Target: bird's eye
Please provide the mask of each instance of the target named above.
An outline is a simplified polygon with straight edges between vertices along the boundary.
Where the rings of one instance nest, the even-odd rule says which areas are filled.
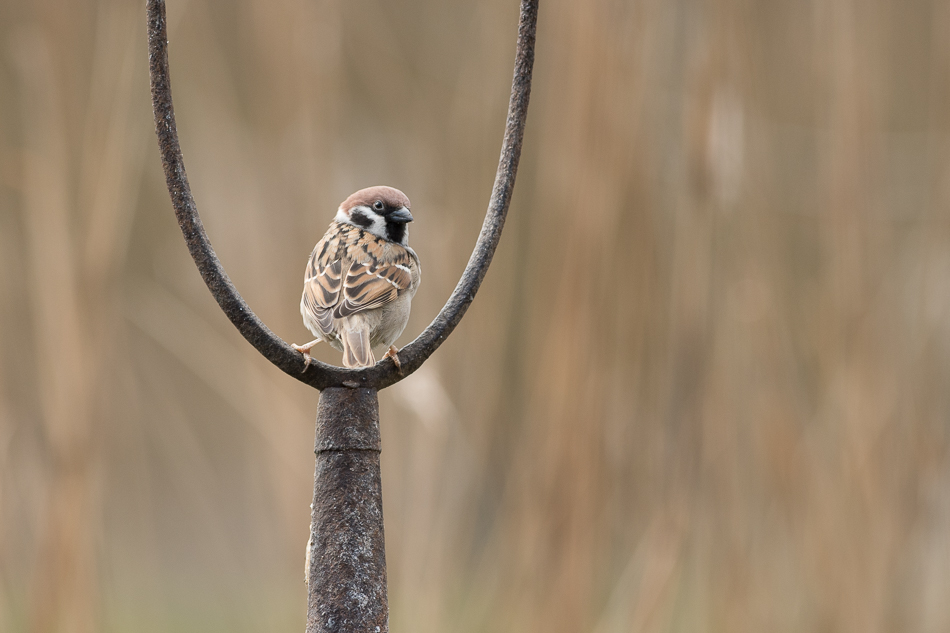
[[[384,205],[382,201],[378,200],[373,203],[373,208],[377,211],[381,211],[384,209]]]

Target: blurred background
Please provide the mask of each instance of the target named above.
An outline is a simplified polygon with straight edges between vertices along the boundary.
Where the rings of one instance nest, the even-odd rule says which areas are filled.
[[[456,333],[416,375],[381,394],[383,481],[393,632],[948,631],[950,623],[950,2],[918,0],[543,0],[541,8],[535,82],[522,162],[506,233],[480,294]],[[0,630],[7,632],[301,631],[305,621],[304,549],[308,537],[317,392],[281,374],[240,338],[206,291],[185,248],[164,186],[150,107],[142,0],[0,0]],[[412,241],[425,271],[402,346],[419,333],[443,305],[464,267],[483,218],[497,162],[510,85],[518,7],[517,1],[442,2],[433,0],[169,0],[170,55],[180,135],[194,194],[216,251],[250,306],[285,341],[306,342],[298,307],[304,264],[342,199],[360,187],[384,183],[403,189],[413,201]],[[340,353],[322,349],[320,359],[339,364]]]

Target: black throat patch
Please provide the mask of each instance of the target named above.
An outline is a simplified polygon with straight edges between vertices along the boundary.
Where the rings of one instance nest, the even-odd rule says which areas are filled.
[[[386,222],[386,236],[388,240],[397,243],[402,244],[406,233],[406,224],[399,222]]]

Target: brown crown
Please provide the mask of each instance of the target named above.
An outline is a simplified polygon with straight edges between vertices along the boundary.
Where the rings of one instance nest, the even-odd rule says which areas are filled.
[[[404,207],[410,210],[410,202],[407,196],[399,190],[388,186],[375,186],[363,189],[352,194],[340,205],[342,209],[349,210],[357,206],[372,206],[376,200],[381,200],[389,207],[395,208]]]

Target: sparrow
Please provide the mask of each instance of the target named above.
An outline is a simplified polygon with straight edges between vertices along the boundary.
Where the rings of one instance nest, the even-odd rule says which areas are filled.
[[[300,308],[304,324],[317,338],[303,345],[292,345],[305,359],[304,372],[311,362],[310,349],[323,340],[342,352],[344,367],[367,367],[376,364],[373,347],[388,347],[384,358],[390,358],[401,369],[397,350],[393,344],[403,331],[408,321],[411,303],[421,281],[421,266],[418,256],[408,244],[408,223],[413,221],[409,200],[403,192],[387,186],[375,186],[355,192],[341,204],[326,233],[313,250],[306,268]]]

